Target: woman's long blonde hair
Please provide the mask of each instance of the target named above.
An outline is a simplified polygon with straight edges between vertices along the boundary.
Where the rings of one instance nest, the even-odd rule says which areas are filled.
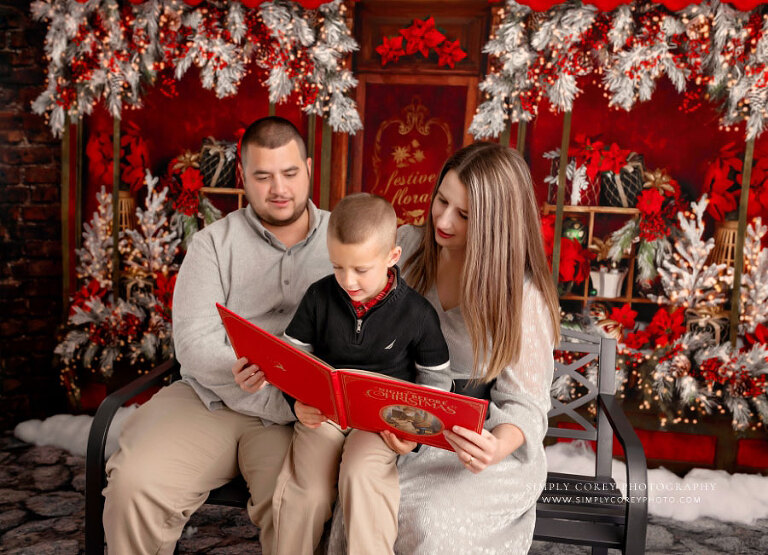
[[[521,332],[523,287],[526,276],[542,294],[548,309],[555,342],[559,342],[559,302],[546,259],[540,229],[540,220],[531,177],[527,164],[517,151],[497,144],[477,142],[459,150],[445,162],[432,195],[432,202],[447,172],[453,170],[468,190],[468,223],[466,252],[461,281],[460,307],[470,336],[474,357],[473,377],[488,382],[498,376],[506,365],[517,362],[521,355]],[[403,271],[411,285],[423,295],[435,284],[440,248],[435,241],[435,228],[430,205],[425,231],[420,245],[404,265]],[[482,375],[477,375],[479,366],[485,362],[487,368]]]

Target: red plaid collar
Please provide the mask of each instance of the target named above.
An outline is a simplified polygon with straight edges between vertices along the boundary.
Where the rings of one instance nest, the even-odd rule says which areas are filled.
[[[388,294],[393,288],[395,281],[396,275],[393,269],[388,269],[388,279],[384,288],[373,298],[367,301],[355,301],[350,299],[357,316],[357,318],[361,318],[374,306],[388,295]]]

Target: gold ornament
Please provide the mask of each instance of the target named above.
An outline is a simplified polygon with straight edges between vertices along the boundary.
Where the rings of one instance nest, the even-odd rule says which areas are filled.
[[[656,170],[644,172],[644,181],[643,188],[655,188],[664,194],[664,192],[673,193],[675,189],[671,183],[671,178],[665,169],[654,169]]]

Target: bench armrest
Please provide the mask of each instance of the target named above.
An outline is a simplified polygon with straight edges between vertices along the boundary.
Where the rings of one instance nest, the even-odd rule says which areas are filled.
[[[103,553],[104,547],[102,516],[104,501],[102,490],[105,484],[105,450],[109,429],[117,411],[123,404],[139,394],[154,386],[161,386],[167,377],[178,372],[178,364],[173,358],[156,367],[147,374],[140,377],[109,395],[101,403],[92,422],[87,445],[86,464],[86,553]]]
[[[644,553],[646,536],[648,504],[647,463],[642,444],[637,435],[617,401],[614,395],[602,393],[598,395],[598,400],[619,442],[624,450],[626,458],[627,486],[626,494],[628,498],[632,497],[633,487],[637,494],[635,502],[629,502],[626,514],[626,553]]]

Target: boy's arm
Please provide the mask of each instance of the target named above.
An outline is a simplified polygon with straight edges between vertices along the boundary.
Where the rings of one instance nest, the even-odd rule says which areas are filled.
[[[416,383],[446,391],[450,391],[452,382],[450,375],[449,351],[440,327],[438,315],[432,306],[427,304],[419,335],[415,343],[414,360],[417,371]]]

